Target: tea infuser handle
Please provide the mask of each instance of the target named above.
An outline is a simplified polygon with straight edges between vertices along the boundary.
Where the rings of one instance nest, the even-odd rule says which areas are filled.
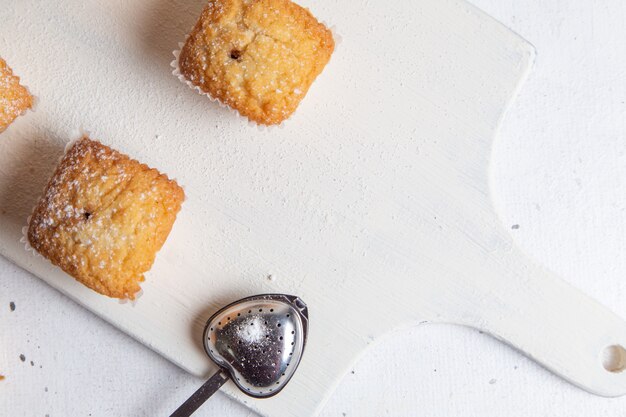
[[[208,380],[188,399],[176,410],[169,417],[189,417],[208,399],[223,385],[228,381],[229,377],[228,373],[222,369],[221,369]]]

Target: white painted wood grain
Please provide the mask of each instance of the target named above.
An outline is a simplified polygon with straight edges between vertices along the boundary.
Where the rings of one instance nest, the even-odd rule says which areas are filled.
[[[516,36],[464,3],[449,2],[403,4],[392,10],[377,4],[342,5],[342,13],[337,13],[333,4],[315,4],[314,12],[337,26],[345,41],[297,114],[284,129],[261,132],[238,123],[232,115],[191,94],[163,72],[172,48],[198,12],[170,2],[154,7],[91,2],[80,14],[31,10],[58,23],[33,32],[36,38],[71,45],[72,66],[51,59],[27,72],[28,60],[44,59],[53,52],[16,48],[19,38],[0,45],[15,68],[42,98],[39,112],[21,120],[3,137],[0,169],[3,200],[2,236],[11,237],[3,253],[189,370],[203,374],[210,368],[196,343],[201,322],[223,302],[258,291],[298,292],[310,305],[318,326],[298,376],[277,401],[253,403],[252,407],[271,415],[304,415],[312,413],[361,349],[392,327],[424,320],[461,322],[493,331],[583,387],[605,395],[622,391],[625,381],[608,376],[598,365],[596,350],[608,340],[623,340],[624,324],[593,302],[574,292],[581,305],[568,303],[561,293],[573,290],[522,259],[491,209],[487,174],[491,142],[503,111],[527,69],[532,50]],[[26,258],[14,239],[25,217],[66,139],[77,125],[91,130],[96,137],[179,178],[189,195],[184,211],[145,286],[145,295],[136,306],[120,305],[92,294],[37,258]],[[563,343],[573,317],[587,337]],[[371,305],[386,306],[389,316],[372,316]],[[29,2],[15,5],[15,16],[28,14]],[[536,328],[546,333],[544,341],[529,333]],[[547,307],[558,303],[557,315]],[[102,24],[92,26],[94,13]],[[397,31],[382,31],[393,23]]]

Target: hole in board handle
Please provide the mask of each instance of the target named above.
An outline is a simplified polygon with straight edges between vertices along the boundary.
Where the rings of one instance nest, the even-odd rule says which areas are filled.
[[[610,372],[615,373],[623,372],[626,368],[626,350],[623,346],[619,345],[611,345],[603,349],[602,356],[602,364],[605,369]]]

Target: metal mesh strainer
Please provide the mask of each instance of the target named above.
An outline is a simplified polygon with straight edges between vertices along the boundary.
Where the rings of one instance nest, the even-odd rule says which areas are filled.
[[[222,369],[215,374],[182,405],[170,416],[175,417],[189,416],[230,378],[245,393],[256,398],[266,398],[274,395],[281,391],[293,375],[301,359],[305,347],[308,329],[308,310],[306,304],[297,297],[283,294],[267,294],[246,298],[235,302],[221,309],[209,319],[205,328],[203,339],[205,349],[210,358]]]

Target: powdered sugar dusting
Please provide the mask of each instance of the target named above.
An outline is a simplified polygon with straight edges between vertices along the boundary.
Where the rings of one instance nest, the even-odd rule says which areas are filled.
[[[261,317],[257,316],[253,316],[248,320],[245,321],[236,327],[236,334],[239,339],[248,344],[257,344],[264,341],[266,339],[265,337],[268,332],[268,329]]]

